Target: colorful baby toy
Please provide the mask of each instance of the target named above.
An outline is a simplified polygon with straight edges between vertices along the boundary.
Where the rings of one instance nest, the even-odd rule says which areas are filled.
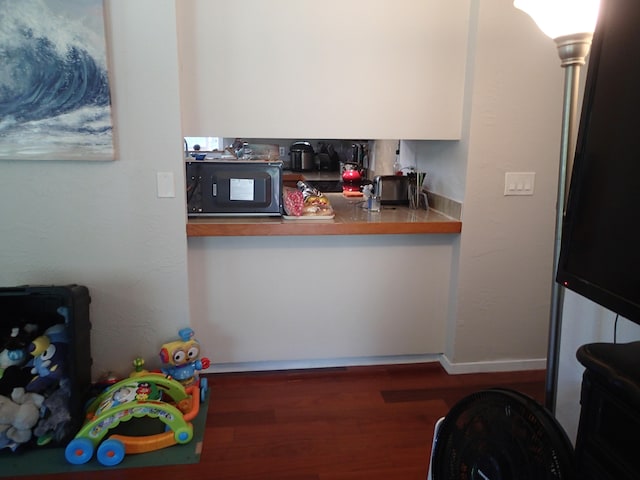
[[[199,360],[200,350],[200,345],[198,341],[193,339],[194,333],[191,328],[184,328],[179,331],[180,340],[178,340],[163,344],[160,353],[160,359],[163,365],[161,369],[163,373],[173,378],[186,386],[192,385],[198,383],[200,370],[209,368],[210,364],[209,358],[204,357]]]
[[[106,466],[118,465],[126,454],[144,453],[177,444],[187,444],[193,437],[193,427],[190,421],[198,414],[200,403],[200,394],[198,384],[185,388],[182,384],[159,373],[150,373],[146,375],[125,379],[110,386],[89,405],[85,424],[65,449],[65,457],[69,463],[79,465],[90,461],[97,446],[97,461]],[[122,422],[136,421],[141,418],[153,418],[164,424],[164,431],[149,435],[131,435],[117,434],[115,428]],[[109,432],[113,433],[103,441]]]

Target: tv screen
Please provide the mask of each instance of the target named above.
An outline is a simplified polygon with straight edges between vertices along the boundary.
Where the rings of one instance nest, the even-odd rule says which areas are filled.
[[[568,288],[640,325],[640,52],[640,0],[603,0],[591,50],[573,168],[563,228],[557,280]]]

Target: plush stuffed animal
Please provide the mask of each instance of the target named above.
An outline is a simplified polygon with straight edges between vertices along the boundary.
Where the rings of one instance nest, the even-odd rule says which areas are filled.
[[[40,336],[33,340],[29,346],[29,351],[33,357],[33,366],[30,372],[35,375],[26,387],[26,391],[44,394],[47,389],[57,387],[59,381],[66,377],[65,364],[68,347],[65,329],[63,325],[57,325],[46,330],[44,335]]]
[[[62,380],[58,388],[44,400],[41,410],[42,415],[37,425],[33,430],[34,435],[38,437],[38,444],[40,445],[48,443],[53,440],[59,443],[69,433],[71,418],[71,414],[69,408],[71,394],[69,382]]]
[[[25,393],[24,388],[16,388],[12,393],[11,398],[0,396],[0,447],[9,447],[15,450],[18,445],[28,442],[31,438],[32,434],[32,429],[37,423],[40,416],[40,408],[44,400],[42,395],[30,393]]]
[[[25,387],[33,376],[25,365],[30,358],[28,351],[28,346],[33,339],[34,335],[37,330],[37,326],[22,322],[20,326],[11,327],[10,331],[7,330],[0,341],[0,395],[4,395],[9,396],[15,387]]]
[[[14,327],[11,331],[10,335],[7,339],[3,339],[2,346],[0,350],[0,379],[1,379],[5,369],[10,366],[20,366],[26,363],[28,358],[27,345],[25,342],[21,342],[19,335],[20,332],[18,327]]]
[[[0,337],[0,379],[2,379],[4,372],[8,367],[15,366],[22,366],[28,361],[29,357],[27,348],[37,330],[37,326],[28,323],[23,325],[11,327],[10,331]]]

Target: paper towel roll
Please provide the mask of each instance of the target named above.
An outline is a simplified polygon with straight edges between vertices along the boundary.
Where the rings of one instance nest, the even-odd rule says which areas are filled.
[[[398,140],[375,140],[374,143],[373,153],[374,171],[371,178],[376,175],[393,175],[393,166],[396,156],[396,150],[398,147]]]

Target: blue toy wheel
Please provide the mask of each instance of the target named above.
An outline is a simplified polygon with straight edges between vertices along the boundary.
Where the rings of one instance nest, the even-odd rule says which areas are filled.
[[[178,428],[174,430],[174,438],[178,444],[184,444],[190,442],[193,437],[193,432],[192,428],[182,427],[183,428]]]
[[[119,464],[123,459],[125,455],[125,447],[123,442],[117,439],[110,438],[106,440],[98,447],[97,454],[97,459],[103,466],[113,466]]]
[[[203,402],[205,401],[207,392],[208,390],[208,380],[205,378],[201,378],[200,381],[200,401]]]
[[[65,458],[70,464],[78,465],[86,463],[91,459],[94,449],[94,445],[89,439],[80,437],[81,438],[75,438],[69,443],[65,449]]]

